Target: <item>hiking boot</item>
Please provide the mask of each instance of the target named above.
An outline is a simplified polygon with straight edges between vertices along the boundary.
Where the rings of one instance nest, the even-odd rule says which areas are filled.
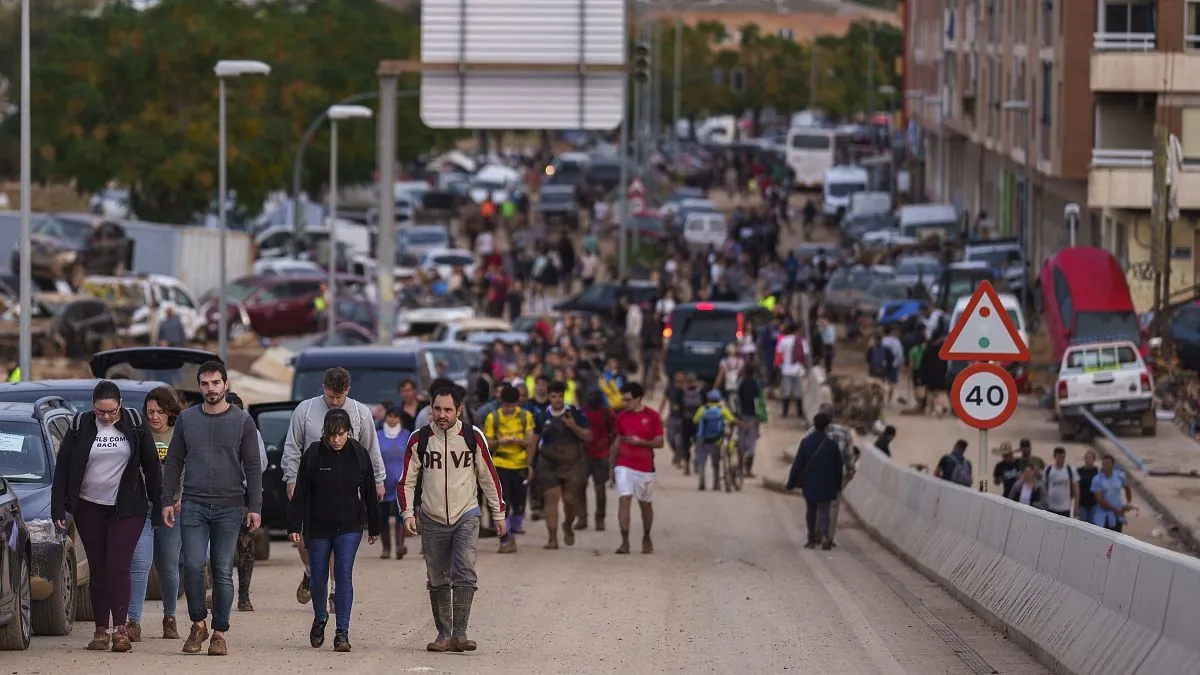
[[[324,619],[314,619],[309,633],[310,646],[314,648],[319,648],[323,645],[325,637],[325,628],[328,620],[328,616]]]
[[[449,650],[450,644],[451,627],[452,597],[451,588],[440,588],[429,591],[432,613],[438,633],[436,640],[427,644],[427,651],[436,652],[445,652]]]
[[[603,518],[597,516],[595,523],[595,531],[600,532],[605,531],[605,523]]]
[[[564,523],[563,528],[563,540],[565,545],[569,546],[573,546],[575,542],[575,533],[570,524]]]
[[[587,523],[586,516],[578,518],[574,525],[574,530],[586,530],[588,526]]]
[[[120,653],[124,653],[132,651],[132,643],[125,625],[115,629],[112,641],[111,651]]]
[[[395,556],[396,559],[399,560],[403,559],[408,552],[407,546],[400,546],[397,550]]]
[[[833,546],[832,542],[829,538],[825,538],[821,543],[821,549],[826,551],[831,550]]]
[[[339,652],[350,652],[352,648],[348,638],[348,631],[344,630],[338,630],[335,632],[334,647],[334,651]]]
[[[453,592],[453,628],[449,648],[453,652],[474,651],[478,648],[476,642],[466,637],[470,614],[475,590],[468,588],[456,588]]]
[[[103,651],[109,648],[111,639],[107,630],[96,630],[93,637],[86,647],[87,650],[96,651]]]
[[[202,648],[203,644],[209,637],[209,631],[205,622],[201,621],[192,625],[189,636],[185,642],[182,648],[183,653],[192,654],[198,654]]]
[[[162,622],[162,639],[179,639],[180,636],[177,629],[177,622],[175,617],[171,616],[164,616]]]
[[[131,642],[142,642],[142,630],[139,622],[129,620],[125,627],[125,633]]]
[[[513,553],[517,552],[517,548],[515,540],[510,540],[501,542],[498,549],[498,553],[502,554]]]
[[[297,588],[296,595],[297,602],[301,604],[306,604],[311,601],[311,593],[309,576],[306,572],[302,578],[302,580]]]
[[[243,612],[251,612],[255,611],[253,605],[248,597],[244,598],[239,598],[237,606],[237,610]]]
[[[213,634],[209,642],[208,655],[213,656],[226,656],[228,652],[227,644],[223,636],[219,634]]]
[[[653,554],[653,546],[651,538],[647,535],[643,537],[642,544],[642,554]]]
[[[391,555],[391,551],[390,547],[385,547],[381,549],[380,559],[390,559]]]
[[[630,553],[630,547],[627,539],[622,541],[621,545],[619,547],[614,553],[624,555]]]

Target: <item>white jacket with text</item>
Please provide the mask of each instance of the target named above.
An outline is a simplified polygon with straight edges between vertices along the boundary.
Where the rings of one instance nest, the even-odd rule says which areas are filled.
[[[438,523],[453,525],[467,512],[480,506],[477,492],[482,490],[487,507],[495,520],[503,520],[504,508],[499,480],[483,433],[474,426],[465,427],[460,420],[449,430],[443,431],[434,424],[429,425],[430,434],[425,452],[419,452],[422,428],[410,435],[405,454],[405,464],[397,492],[402,519],[413,515],[417,483],[420,478],[422,488],[421,505],[422,513]],[[467,432],[475,435],[475,451],[471,451],[464,436]]]

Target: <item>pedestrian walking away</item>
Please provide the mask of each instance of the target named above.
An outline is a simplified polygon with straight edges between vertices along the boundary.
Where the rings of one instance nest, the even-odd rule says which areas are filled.
[[[737,420],[735,416],[724,403],[721,394],[716,388],[707,393],[708,403],[694,414],[692,421],[696,430],[695,470],[699,479],[699,491],[705,490],[706,466],[711,463],[713,472],[712,481],[712,490],[718,491],[721,478],[720,455],[727,431]]]
[[[111,649],[115,652],[130,652],[132,647],[127,628],[134,552],[144,528],[148,509],[154,525],[161,524],[161,475],[154,439],[139,410],[122,407],[122,394],[115,383],[103,379],[95,385],[92,395],[92,411],[76,413],[59,448],[51,493],[51,513],[55,525],[60,534],[68,531],[67,513],[71,514],[91,570],[90,594],[95,617],[95,631],[86,649],[96,651]]]
[[[179,573],[181,542],[179,528],[153,527],[155,511],[151,508],[136,548],[132,562],[131,599],[126,627],[127,635],[132,642],[142,641],[141,623],[151,567],[155,568],[163,606],[162,639],[178,639],[176,612],[180,580]],[[177,395],[170,387],[162,386],[149,391],[142,412],[153,438],[160,467],[166,457],[176,418],[183,409]],[[163,493],[162,498],[163,507],[171,505],[177,517],[179,508],[178,496]]]
[[[368,450],[376,480],[378,498],[382,499],[387,475],[371,413],[368,406],[349,397],[351,382],[350,374],[345,368],[336,367],[325,370],[322,395],[303,400],[293,412],[290,425],[283,446],[281,465],[289,499],[293,493],[295,480],[303,450],[322,438],[325,413],[332,409],[346,409],[350,417],[352,429],[351,436]],[[305,605],[311,598],[310,571],[306,548],[302,542],[296,547],[304,568],[302,578],[296,593],[297,601]],[[328,602],[333,605],[332,594]]]
[[[819,407],[818,412],[826,415],[830,422],[825,432],[827,437],[836,447],[841,456],[844,473],[842,488],[848,485],[855,474],[854,444],[851,430],[835,422],[834,406],[830,403],[824,403]],[[840,512],[840,498],[832,501],[829,508],[829,540],[832,547],[836,547],[836,540],[837,522]],[[810,429],[807,435],[814,434],[815,430]]]
[[[843,457],[827,433],[831,420],[826,414],[818,413],[813,418],[814,432],[805,437],[801,442],[793,462],[786,485],[787,491],[800,488],[806,501],[806,523],[808,534],[805,549],[813,549],[819,544],[824,551],[833,547],[830,530],[831,505],[839,497],[844,478]]]
[[[207,639],[209,655],[223,656],[228,653],[226,639],[233,600],[232,571],[238,536],[243,520],[252,531],[261,525],[262,479],[257,429],[250,415],[227,402],[228,375],[224,365],[216,360],[201,364],[197,372],[198,387],[203,397],[203,404],[186,409],[178,415],[163,469],[163,486],[166,494],[173,494],[183,485],[178,523],[172,506],[163,507],[162,514],[166,526],[181,528],[185,594],[192,626],[182,649],[187,654],[198,654]],[[210,633],[205,596],[204,566],[210,566],[213,589],[213,615]]]
[[[646,555],[653,552],[651,533],[653,518],[652,502],[655,472],[654,451],[663,447],[664,435],[662,420],[658,413],[644,405],[644,390],[639,383],[628,383],[622,388],[623,408],[616,420],[617,433],[613,443],[612,460],[614,467],[614,481],[618,497],[618,522],[622,541],[615,553],[627,555],[630,551],[631,507],[633,499],[638,501],[643,528],[642,551]]]
[[[501,487],[483,435],[476,427],[464,425],[460,418],[466,391],[456,386],[436,389],[431,402],[433,423],[419,429],[410,437],[399,495],[401,512],[406,532],[415,536],[418,531],[417,517],[414,512],[417,483],[423,476],[420,507],[422,550],[427,570],[427,585],[438,638],[426,645],[428,652],[474,651],[478,644],[467,636],[470,614],[478,581],[475,568],[481,511],[479,496],[481,491],[495,524],[497,537],[503,538],[507,531]]]
[[[500,408],[488,414],[484,422],[484,429],[498,477],[505,500],[505,511],[507,519],[506,535],[500,539],[498,552],[503,553],[513,553],[517,550],[515,533],[522,529],[527,491],[529,449],[532,444],[535,424],[533,416],[530,412],[518,407],[519,393],[511,384],[504,384],[500,393]]]
[[[385,559],[391,558],[392,550],[391,523],[394,519],[395,547],[395,558],[400,561],[407,553],[407,548],[404,543],[404,534],[402,521],[399,516],[397,497],[397,486],[403,473],[404,456],[414,419],[402,406],[393,406],[386,411],[381,428],[377,432],[379,446],[386,470],[385,492],[382,500],[379,504],[382,547],[380,558]],[[406,382],[408,388],[412,387],[411,382]]]
[[[346,409],[334,408],[326,413],[321,440],[313,443],[305,450],[299,466],[293,495],[288,508],[288,532],[290,540],[299,545],[302,533],[311,566],[311,585],[318,598],[325,596],[331,558],[336,582],[335,596],[336,614],[334,651],[351,652],[349,637],[350,618],[353,601],[353,570],[364,527],[368,530],[368,544],[373,545],[380,533],[380,512],[373,471],[366,447],[349,436],[352,432],[350,417]],[[318,649],[323,645],[329,609],[322,601],[313,605],[314,618],[309,634],[310,646]]]
[[[580,509],[578,501],[581,484],[585,483],[587,475],[585,446],[592,438],[586,416],[576,408],[565,404],[565,383],[554,381],[549,387],[549,405],[535,426],[536,444],[532,448],[529,464],[529,484],[542,495],[548,538],[545,549],[558,549],[558,525],[561,521],[564,545],[573,546],[575,539],[573,526]],[[563,519],[559,520],[559,505],[561,501]]]

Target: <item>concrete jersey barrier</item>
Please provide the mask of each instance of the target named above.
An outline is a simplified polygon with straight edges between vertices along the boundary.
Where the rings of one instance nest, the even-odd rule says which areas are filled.
[[[862,447],[855,478],[848,486],[843,497],[868,531],[1054,670],[1072,674],[1149,675],[1200,673],[1200,560],[990,494],[982,493],[894,464],[874,447]]]

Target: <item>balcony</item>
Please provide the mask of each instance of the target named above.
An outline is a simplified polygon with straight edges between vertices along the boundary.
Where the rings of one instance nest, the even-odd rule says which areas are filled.
[[[1152,52],[1156,50],[1156,33],[1123,33],[1095,32],[1093,39],[1093,52]]]
[[[1095,207],[1119,208],[1140,210],[1149,208],[1151,191],[1153,132],[1158,101],[1153,94],[1124,94],[1096,94],[1094,113],[1095,132],[1089,175],[1089,204]]]
[[[1089,173],[1088,188],[1088,205],[1093,208],[1107,208],[1151,211],[1153,182],[1150,154],[1147,150],[1144,167],[1100,167],[1094,163]],[[1200,171],[1186,168],[1180,175],[1180,186],[1178,194],[1179,207],[1183,210],[1200,210]]]

